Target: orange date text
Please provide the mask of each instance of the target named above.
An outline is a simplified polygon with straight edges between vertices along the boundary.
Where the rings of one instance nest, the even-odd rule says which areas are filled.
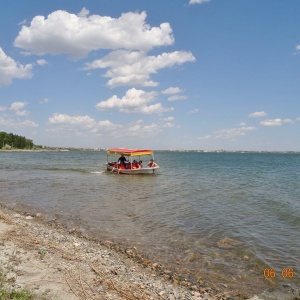
[[[279,273],[278,277],[279,276],[281,276],[283,278],[290,278],[290,279],[294,277],[294,269],[292,268],[285,268],[281,269],[281,272],[278,272],[277,273],[275,268],[265,268],[263,273],[265,278],[274,278],[278,275],[276,274]]]

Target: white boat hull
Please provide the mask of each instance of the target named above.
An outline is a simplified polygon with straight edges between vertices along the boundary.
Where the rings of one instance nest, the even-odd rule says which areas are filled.
[[[107,171],[109,171],[118,174],[136,175],[143,174],[155,174],[158,168],[160,167],[153,167],[151,168],[149,167],[137,169],[121,169],[115,168],[112,166],[108,164],[107,165]]]

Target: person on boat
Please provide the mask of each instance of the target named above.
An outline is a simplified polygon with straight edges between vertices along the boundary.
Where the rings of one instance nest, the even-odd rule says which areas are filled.
[[[138,164],[138,168],[140,169],[144,167],[143,166],[141,159]]]
[[[158,166],[154,161],[153,159],[150,159],[150,162],[148,163],[148,167],[151,167],[149,168],[154,167],[158,167]]]
[[[137,161],[135,160],[134,159],[132,166],[133,169],[135,169],[139,168],[139,165]]]
[[[123,154],[122,154],[120,158],[119,156],[118,163],[118,164],[123,165],[126,170],[126,163],[127,161]]]

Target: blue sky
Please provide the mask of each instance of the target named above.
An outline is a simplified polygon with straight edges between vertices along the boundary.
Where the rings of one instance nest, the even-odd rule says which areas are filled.
[[[93,1],[19,0],[13,1],[1,0],[0,8],[0,131],[10,132],[33,139],[34,143],[49,146],[90,147],[125,147],[163,149],[243,150],[300,151],[300,0],[174,0],[170,1],[128,0]]]

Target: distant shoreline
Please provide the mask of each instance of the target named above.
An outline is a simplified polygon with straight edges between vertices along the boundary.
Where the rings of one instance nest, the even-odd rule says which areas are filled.
[[[192,153],[196,152],[197,153],[232,153],[249,154],[253,153],[254,154],[300,154],[300,151],[267,151],[261,150],[263,151],[255,150],[187,150],[172,149],[168,150],[153,150],[156,152],[183,152]],[[106,151],[106,149],[104,148],[68,148],[70,147],[63,148],[57,147],[59,148],[55,148],[33,149],[0,149],[0,152],[58,152],[79,151]]]
[[[9,150],[5,149],[0,149],[0,152],[67,152],[71,150],[62,150],[56,149],[58,150],[38,149],[13,149]]]

